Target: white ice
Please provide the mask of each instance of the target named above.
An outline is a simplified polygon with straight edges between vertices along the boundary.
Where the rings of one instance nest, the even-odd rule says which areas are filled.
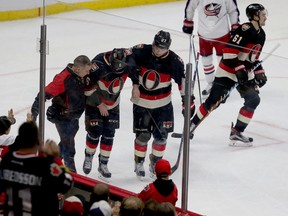
[[[278,42],[282,45],[263,63],[268,77],[267,85],[261,89],[261,103],[257,109],[251,122],[246,131],[246,135],[254,137],[254,146],[250,148],[234,148],[228,147],[228,140],[231,122],[236,120],[238,112],[243,102],[236,91],[232,93],[226,104],[222,105],[209,116],[197,130],[195,137],[191,142],[190,147],[188,202],[188,209],[204,215],[215,216],[284,216],[288,215],[288,118],[287,114],[288,98],[287,83],[288,79],[287,68],[288,27],[285,0],[272,1],[264,0],[260,1],[268,10],[269,15],[265,28],[267,39],[263,52],[263,59]],[[47,38],[49,42],[49,55],[47,55],[47,72],[46,83],[50,82],[55,74],[59,72],[78,55],[84,54],[92,58],[97,54],[118,47],[129,47],[141,43],[151,43],[156,32],[162,29],[170,31],[172,38],[171,49],[181,56],[186,64],[189,59],[189,38],[181,30],[184,13],[185,1],[102,11],[82,10],[54,15],[47,17],[45,23],[47,27]],[[25,119],[25,115],[30,109],[32,103],[39,90],[39,79],[40,57],[36,47],[36,42],[40,35],[40,27],[44,20],[40,17],[26,20],[0,22],[0,49],[0,114],[5,115],[10,107],[14,109],[17,122],[10,133],[16,135],[18,127]],[[129,100],[131,91],[131,84],[129,80],[123,89],[121,101],[121,127],[116,133],[115,141],[109,165],[112,175],[111,184],[133,191],[138,192],[147,184],[152,181],[148,176],[141,183],[134,175],[132,119],[132,105]],[[85,136],[84,121],[83,116],[80,121],[80,129],[76,138],[77,153],[76,158],[78,171],[81,175],[85,144]],[[181,102],[176,84],[173,88],[173,98],[175,118],[175,132],[182,132],[183,118],[181,114]],[[174,164],[176,160],[180,140],[169,137],[165,158]],[[179,200],[176,205],[181,207],[182,183],[182,160],[180,167],[171,177],[179,187]],[[45,137],[59,141],[59,137],[53,124],[46,122],[45,131]],[[247,0],[237,1],[241,14],[241,22],[246,22],[245,11],[246,6],[251,2]],[[89,177],[97,179],[98,158],[95,156],[93,169]],[[205,86],[201,63],[199,65],[201,89]],[[199,96],[196,85],[195,93],[197,106],[199,106]],[[195,36],[195,45],[198,50],[198,38]],[[148,173],[148,159],[144,165]],[[47,107],[51,102],[45,102]],[[149,151],[152,146],[149,142]],[[191,62],[195,63],[192,57]]]

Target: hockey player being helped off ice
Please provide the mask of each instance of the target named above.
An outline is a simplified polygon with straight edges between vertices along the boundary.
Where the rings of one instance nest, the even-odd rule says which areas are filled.
[[[173,132],[174,124],[173,108],[171,100],[172,82],[171,82],[173,78],[178,85],[178,88],[182,97],[182,102],[184,102],[184,90],[182,86],[183,81],[185,78],[183,61],[179,56],[169,49],[171,42],[170,33],[160,30],[155,36],[152,44],[142,44],[132,47],[132,56],[136,63],[140,68],[139,81],[139,85],[133,85],[132,95],[133,109],[133,132],[135,133],[134,148],[135,171],[136,175],[140,180],[145,176],[144,164],[148,142],[153,135],[152,152],[149,156],[150,160],[150,164],[149,169],[151,177],[155,177],[154,167],[156,162],[163,157],[166,146],[166,142],[169,132]],[[194,101],[192,96],[191,101],[191,116],[194,112]]]
[[[245,23],[236,29],[229,42],[229,43],[223,51],[223,57],[220,62],[216,73],[215,78],[210,95],[203,104],[201,104],[197,112],[191,121],[191,130],[200,123],[201,119],[205,117],[221,100],[238,83],[237,89],[241,97],[244,98],[244,106],[240,109],[235,127],[232,122],[230,137],[230,146],[252,146],[253,139],[249,137],[244,136],[243,133],[253,116],[255,110],[260,103],[259,90],[266,83],[267,79],[263,68],[259,61],[259,56],[265,42],[265,33],[262,28],[265,24],[267,17],[267,12],[263,5],[255,3],[256,4],[250,4],[246,9],[246,14],[250,22]],[[258,66],[256,69],[252,70],[257,64]]]
[[[198,13],[198,24],[199,46],[202,63],[205,76],[207,83],[206,88],[202,92],[203,97],[208,97],[211,90],[214,79],[215,72],[215,68],[213,62],[213,48],[215,49],[217,57],[218,62],[220,61],[223,53],[223,50],[228,42],[230,38],[230,29],[232,33],[239,25],[239,13],[236,0],[187,0],[185,11],[185,17],[182,29],[184,33],[191,34],[193,33],[194,25],[193,21],[196,9],[197,9]]]
[[[112,149],[115,134],[115,130],[119,128],[119,112],[120,94],[128,75],[131,79],[133,84],[138,83],[138,76],[134,74],[138,72],[132,67],[128,66],[129,59],[131,55],[131,51],[127,49],[116,48],[111,51],[98,54],[92,61],[92,71],[89,76],[91,84],[96,84],[91,87],[90,91],[86,90],[85,94],[88,95],[86,102],[85,117],[85,124],[87,133],[86,140],[85,159],[83,165],[83,171],[85,174],[89,174],[92,168],[92,161],[98,145],[100,142],[99,164],[98,171],[103,180],[107,180],[112,177],[107,165]]]

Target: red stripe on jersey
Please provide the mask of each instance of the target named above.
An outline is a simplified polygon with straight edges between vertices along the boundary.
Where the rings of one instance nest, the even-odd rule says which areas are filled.
[[[111,151],[112,149],[112,145],[109,145],[101,143],[100,148],[103,150],[107,151]]]
[[[235,54],[238,55],[240,52],[238,49],[232,48],[224,48],[223,51],[223,53],[231,54]]]
[[[152,148],[158,151],[164,151],[166,149],[166,145],[160,144],[162,145],[155,143],[153,143],[152,146]]]
[[[225,71],[232,74],[235,74],[235,72],[234,68],[231,68],[227,66],[221,61],[219,64],[219,67]]]
[[[136,143],[134,145],[135,150],[142,152],[146,152],[147,150],[147,145],[143,146]]]
[[[101,97],[101,102],[108,106],[113,106],[114,105],[116,101],[111,101],[111,99],[109,100],[107,100],[103,97]]]
[[[153,95],[147,95],[142,93],[140,94],[140,98],[142,98],[148,100],[157,100],[162,99],[167,97],[172,93],[170,92],[169,92],[165,94]]]
[[[240,109],[240,114],[246,117],[251,119],[253,116],[254,112],[252,112],[248,111],[243,108]]]

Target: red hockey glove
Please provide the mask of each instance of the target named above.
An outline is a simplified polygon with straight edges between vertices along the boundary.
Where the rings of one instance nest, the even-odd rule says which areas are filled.
[[[261,87],[265,85],[267,81],[267,77],[266,77],[264,69],[262,69],[254,71],[256,84],[261,88]]]
[[[248,80],[248,74],[246,70],[244,65],[241,65],[237,66],[235,69],[234,67],[235,72],[238,82],[240,85],[244,85]]]
[[[183,25],[182,30],[183,32],[188,34],[192,34],[194,27],[194,22],[192,21],[190,21],[186,19],[183,21]]]
[[[191,97],[190,112],[190,117],[192,118],[194,114],[195,110],[195,106],[194,101],[195,98],[193,94]],[[184,117],[185,113],[185,96],[181,96],[182,100],[182,114]]]

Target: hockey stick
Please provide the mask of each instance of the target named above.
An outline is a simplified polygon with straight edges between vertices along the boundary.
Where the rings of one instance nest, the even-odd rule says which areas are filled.
[[[195,70],[194,74],[197,75],[198,88],[199,94],[200,104],[202,104],[202,101],[201,90],[199,76],[198,67],[199,57],[200,53],[198,52],[197,51],[197,55],[196,57],[196,53],[194,41],[194,35],[192,38],[193,53],[195,61]],[[193,76],[194,80],[194,84],[195,83],[195,79]],[[193,89],[194,91],[194,87],[193,85]]]
[[[249,73],[253,73],[258,67],[272,55],[275,50],[279,48],[280,44],[278,44],[280,43],[276,44],[270,52],[260,61],[249,71]],[[215,103],[219,103],[218,104],[214,109],[223,101],[229,96],[232,90],[238,86],[238,83],[236,83],[230,90],[228,93],[223,96],[221,102],[217,102]],[[182,133],[177,133],[175,132],[171,134],[171,137],[176,138],[182,138]],[[204,115],[203,119],[201,119],[199,123],[201,123],[204,119],[205,118],[207,117],[205,116]],[[195,132],[193,131],[197,128],[195,128],[192,132]],[[191,138],[191,134],[190,132],[190,136]],[[211,109],[210,113],[212,111]],[[199,125],[195,126],[198,127],[198,126]]]

